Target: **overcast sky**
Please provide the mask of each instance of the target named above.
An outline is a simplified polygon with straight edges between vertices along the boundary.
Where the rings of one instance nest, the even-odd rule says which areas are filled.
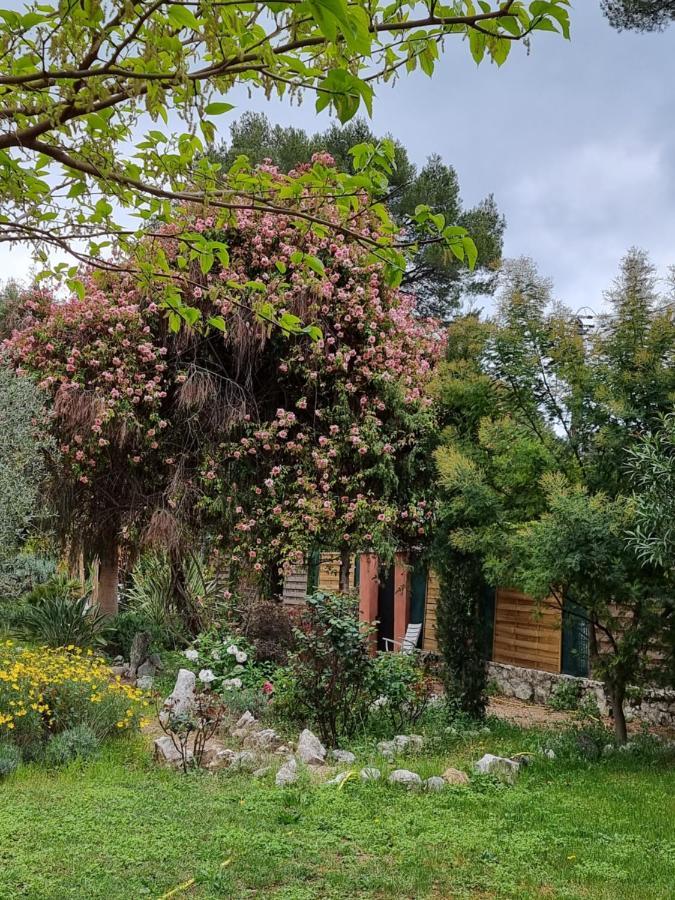
[[[465,203],[471,205],[492,191],[507,220],[505,255],[532,255],[543,274],[553,277],[556,296],[576,309],[585,305],[597,309],[625,250],[633,244],[648,249],[661,274],[675,259],[675,26],[660,35],[619,34],[610,28],[599,9],[599,0],[579,0],[572,10],[572,41],[542,32],[534,35],[530,54],[517,45],[501,70],[486,62],[476,68],[466,46],[448,38],[445,55],[432,80],[418,73],[378,89],[372,122],[376,133],[390,132],[406,146],[413,160],[421,164],[434,151],[457,169]],[[228,121],[249,108],[266,112],[272,121],[317,130],[328,126],[328,115],[315,115],[311,97],[299,108],[242,93],[236,95],[236,109],[220,120],[225,135]],[[26,253],[0,251],[0,276],[27,274]]]

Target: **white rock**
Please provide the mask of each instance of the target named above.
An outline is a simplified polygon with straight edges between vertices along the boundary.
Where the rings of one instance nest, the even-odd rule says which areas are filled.
[[[299,737],[297,748],[297,754],[300,760],[308,765],[323,765],[325,761],[327,753],[326,749],[318,738],[308,729],[304,729]]]
[[[351,773],[347,772],[339,772],[336,776],[325,783],[327,785],[339,785],[349,777]]]
[[[196,699],[195,695],[196,677],[194,673],[186,669],[179,669],[174,689],[164,702],[164,707],[160,715],[165,722],[169,717],[191,717],[196,711]]]
[[[278,787],[283,787],[295,783],[298,777],[297,764],[295,759],[291,758],[281,766],[276,775],[275,782]]]
[[[375,767],[363,767],[360,772],[360,777],[362,781],[375,781],[381,779],[381,773],[379,769]]]
[[[515,782],[519,769],[519,764],[510,759],[489,754],[485,754],[475,765],[476,771],[483,774],[491,774],[502,780],[512,784]]]
[[[271,765],[259,768],[252,773],[252,777],[257,778],[264,778],[272,769]]]
[[[392,772],[389,777],[389,782],[393,784],[399,784],[403,785],[409,789],[418,789],[422,787],[422,780],[419,775],[411,771],[403,769],[397,769]]]
[[[556,755],[553,749],[548,748],[544,750],[544,755],[548,758],[552,760],[556,758]]]
[[[148,691],[153,688],[154,681],[154,677],[151,675],[142,675],[136,679],[136,687],[141,690]]]
[[[430,792],[438,792],[443,791],[446,787],[446,782],[441,776],[431,776],[425,780],[423,784],[425,789]]]
[[[251,771],[255,770],[258,763],[257,757],[249,751],[245,750],[244,751],[236,752],[231,759],[230,768],[241,771]]]
[[[250,727],[251,725],[255,724],[256,720],[252,713],[248,710],[246,710],[239,719],[236,723],[235,727],[239,729]]]
[[[452,785],[466,785],[470,783],[470,779],[466,773],[455,768],[449,767],[443,774],[443,778],[446,783]]]
[[[180,767],[182,764],[182,759],[180,751],[174,744],[170,736],[166,735],[162,737],[154,740],[154,755],[156,760],[162,764],[174,767]],[[188,763],[192,758],[192,751],[187,749],[186,755]]]
[[[250,733],[245,740],[245,745],[262,751],[266,751],[270,752],[281,744],[281,738],[274,729],[262,729],[264,730]]]
[[[339,749],[332,749],[328,754],[331,759],[339,763],[350,765],[356,761],[356,756],[352,752]]]

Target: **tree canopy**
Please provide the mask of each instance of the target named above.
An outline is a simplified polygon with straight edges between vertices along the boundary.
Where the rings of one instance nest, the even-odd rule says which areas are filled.
[[[482,559],[484,572],[493,585],[511,584],[538,598],[555,597],[566,615],[573,602],[590,626],[593,664],[604,680],[613,703],[618,736],[625,739],[622,705],[627,685],[638,682],[672,654],[664,642],[673,618],[670,571],[645,561],[628,539],[637,521],[626,470],[630,451],[640,434],[649,433],[672,408],[675,384],[672,360],[675,349],[675,323],[671,305],[657,294],[653,268],[643,251],[631,250],[622,262],[620,274],[606,298],[610,310],[596,318],[590,331],[576,314],[551,301],[551,286],[526,259],[507,266],[495,320],[484,322],[473,316],[458,320],[450,327],[448,359],[438,379],[437,394],[446,431],[436,457],[444,493],[441,518],[453,549]]]
[[[402,286],[416,294],[416,314],[446,320],[459,308],[461,299],[493,293],[501,254],[505,222],[492,196],[488,196],[474,208],[464,209],[461,202],[458,176],[453,167],[444,163],[439,155],[433,153],[420,170],[411,162],[404,146],[394,139],[394,165],[384,200],[395,222],[405,229],[407,242],[418,245],[411,257],[402,279]],[[231,126],[231,138],[210,151],[209,156],[227,169],[243,154],[256,164],[268,159],[285,172],[293,170],[297,164],[309,162],[313,154],[323,151],[330,153],[340,171],[351,171],[353,158],[349,151],[354,146],[365,142],[377,145],[378,139],[363,119],[355,119],[341,127],[333,125],[324,131],[311,134],[291,126],[272,125],[264,115],[247,113]],[[436,214],[443,214],[446,224],[465,227],[476,245],[477,257],[473,270],[468,270],[447,247],[424,241],[424,235],[414,220],[415,209],[425,204]]]
[[[619,31],[628,30],[643,32],[663,31],[675,18],[675,0],[602,0],[602,8],[611,25]]]
[[[540,30],[569,33],[568,0],[510,0],[493,6],[466,1],[441,7],[434,0],[363,4],[346,0],[282,0],[272,3],[177,0],[84,0],[78,3],[44,2],[0,10],[0,117],[4,123],[0,141],[0,241],[29,240],[39,249],[58,247],[99,262],[112,236],[125,243],[124,255],[150,222],[169,222],[173,202],[206,203],[223,222],[239,207],[269,210],[266,179],[252,178],[250,170],[238,168],[226,183],[202,153],[215,137],[215,122],[233,107],[228,98],[235,87],[288,97],[314,94],[318,112],[330,106],[345,123],[362,108],[371,111],[375,84],[419,68],[431,76],[448,41],[464,38],[476,63],[487,57],[501,65],[514,43]],[[360,186],[367,189],[375,185],[366,165],[360,167]],[[321,191],[321,176],[306,175],[305,186]],[[151,269],[170,281],[170,274],[155,257]],[[294,210],[294,195],[279,198],[286,211]],[[75,284],[77,273],[64,264],[61,269]],[[170,116],[184,128],[170,134]],[[354,192],[354,181],[345,180],[342,192]],[[148,262],[140,273],[149,278]]]

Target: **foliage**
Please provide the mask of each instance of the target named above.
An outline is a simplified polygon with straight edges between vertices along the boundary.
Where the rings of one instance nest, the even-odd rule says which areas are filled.
[[[218,167],[205,161],[202,151],[214,139],[218,118],[232,109],[231,94],[241,88],[296,98],[315,92],[317,112],[331,107],[343,123],[363,108],[371,113],[375,81],[388,81],[404,70],[432,75],[447,37],[465,38],[477,64],[486,56],[501,66],[513,45],[538,30],[570,32],[566,0],[529,4],[514,1],[476,11],[471,3],[438,11],[432,2],[373,3],[368,9],[345,1],[286,3],[272,9],[262,2],[245,5],[206,0],[196,7],[188,0],[141,0],[133,5],[89,0],[81,4],[27,3],[22,10],[3,9],[2,118],[11,124],[0,140],[0,161],[7,174],[0,197],[4,209],[3,240],[31,241],[39,248],[55,246],[100,259],[112,233],[130,245],[139,232],[129,233],[129,209],[140,222],[169,218],[172,200],[215,206],[221,222],[239,207],[269,209],[264,180],[252,179],[236,165],[230,183],[221,186]],[[168,137],[164,127],[147,129],[148,124],[168,125],[169,110],[187,130]],[[138,260],[142,277],[162,265],[161,253]],[[64,263],[59,268],[75,285],[78,273]],[[348,176],[339,192],[348,198],[354,191]],[[321,193],[326,188],[316,176],[311,187]],[[85,238],[85,249],[72,246],[78,238]]]
[[[491,584],[512,584],[539,599],[551,596],[562,608],[571,599],[590,624],[592,664],[611,700],[618,740],[626,740],[623,706],[627,686],[656,677],[656,669],[669,667],[674,646],[668,642],[673,612],[669,571],[644,561],[627,540],[638,524],[625,473],[626,462],[638,436],[655,428],[671,408],[675,385],[672,357],[675,346],[675,322],[667,302],[657,294],[654,270],[644,252],[631,250],[622,263],[620,275],[607,297],[610,311],[595,320],[593,329],[585,329],[577,315],[550,301],[550,284],[538,276],[530,261],[519,261],[507,267],[496,318],[485,323],[472,316],[451,325],[448,357],[435,391],[446,430],[436,458],[444,493],[441,515],[454,550],[477,555]]]
[[[322,738],[333,746],[337,745],[340,739],[351,736],[357,727],[365,721],[369,702],[370,636],[367,627],[359,621],[357,599],[347,594],[330,594],[318,592],[308,598],[295,630],[296,650],[291,654],[289,666],[294,682],[294,696],[299,710],[316,722]]]
[[[488,294],[494,291],[496,277],[495,270],[500,259],[505,223],[491,195],[471,209],[462,210],[457,173],[436,155],[431,156],[420,171],[411,161],[403,144],[394,142],[394,170],[389,179],[389,193],[386,204],[395,221],[406,229],[406,238],[413,242],[421,238],[420,228],[414,222],[414,211],[422,204],[427,204],[434,214],[442,213],[448,225],[465,227],[474,240],[478,253],[475,269],[471,272],[461,265],[455,256],[437,244],[422,242],[413,254],[402,280],[402,287],[416,295],[416,315],[447,319],[458,307],[462,296]],[[208,152],[211,160],[221,162],[226,170],[243,154],[254,164],[270,162],[285,172],[295,169],[298,164],[308,164],[315,153],[328,152],[341,172],[351,172],[353,160],[351,148],[364,142],[377,145],[378,140],[363,119],[357,119],[343,126],[333,125],[325,131],[311,135],[293,126],[272,126],[264,114],[246,113],[230,127],[231,139]]]
[[[51,578],[56,573],[56,560],[42,551],[27,545],[23,550],[14,556],[0,562],[0,598],[15,604],[16,599],[28,593],[38,586]]]
[[[397,653],[386,652],[378,653],[372,662],[370,676],[372,696],[376,698],[371,704],[371,710],[377,716],[381,716],[387,719],[394,733],[401,733],[417,724],[424,715],[435,692],[436,680],[432,664],[423,655],[416,653]]]
[[[226,633],[218,629],[213,629],[200,635],[184,652],[188,667],[197,672],[199,680],[205,685],[220,693],[226,698],[244,688],[253,688],[261,690],[267,679],[267,670],[256,663],[252,646],[241,636]]]
[[[143,611],[123,609],[108,624],[105,631],[105,641],[104,648],[107,655],[113,657],[122,656],[125,660],[129,659],[131,647],[135,636],[140,632],[147,632],[150,636],[152,649],[159,649],[166,647],[172,648],[174,642],[171,634],[159,629],[147,616]]]
[[[447,550],[447,539],[442,522],[437,535],[437,543],[440,549],[435,555],[434,568],[440,578],[440,593],[437,606],[436,634],[443,663],[441,673],[449,705],[457,711],[478,720],[484,718],[487,701],[487,670],[485,656],[485,624],[482,613],[482,602],[486,588],[479,559]]]
[[[602,0],[602,8],[612,27],[620,31],[626,30],[643,32],[664,31],[675,18],[675,3],[671,0]]]
[[[222,700],[214,691],[210,690],[210,682],[206,682],[195,696],[194,709],[177,712],[173,709],[170,700],[165,703],[165,707],[159,714],[159,723],[162,729],[171,740],[174,747],[180,755],[181,767],[185,774],[192,767],[199,767],[203,765],[207,741],[216,734],[224,718],[226,708]]]
[[[293,626],[288,610],[282,603],[258,597],[250,599],[243,599],[231,601],[229,617],[236,629],[251,645],[256,662],[284,666],[288,660],[288,654],[293,648]]]
[[[100,739],[92,727],[87,724],[79,724],[65,730],[51,737],[45,748],[45,761],[48,765],[55,766],[65,765],[76,759],[84,759],[94,756],[100,748]]]
[[[40,489],[44,471],[43,453],[49,446],[41,431],[44,415],[44,405],[31,378],[17,376],[5,367],[0,359],[0,481],[0,563],[5,567],[21,546],[33,521],[40,514]]]
[[[561,711],[578,709],[580,704],[582,691],[581,684],[577,679],[566,679],[558,682],[547,703],[550,708]]]
[[[37,587],[26,596],[17,623],[19,629],[29,637],[55,648],[73,644],[86,649],[102,644],[105,640],[105,632],[107,620],[95,606],[90,605],[90,596],[84,593],[80,582],[61,575],[53,578]]]
[[[18,746],[3,740],[0,744],[0,779],[6,777],[16,771],[21,761],[21,755]]]
[[[142,709],[142,691],[111,677],[110,670],[104,660],[73,646],[59,651],[47,648],[27,649],[7,640],[0,647],[0,740],[9,739],[23,750],[26,756],[39,756],[47,740],[54,735],[79,725],[89,725],[101,739],[109,735],[136,729],[139,725]]]

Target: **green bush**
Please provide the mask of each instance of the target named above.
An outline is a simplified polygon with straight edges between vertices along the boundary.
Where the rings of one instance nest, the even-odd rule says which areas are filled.
[[[580,704],[582,688],[581,683],[575,680],[564,679],[559,681],[547,702],[548,706],[553,709],[562,711],[571,710],[577,710]]]
[[[0,778],[6,777],[16,771],[21,761],[21,755],[17,746],[11,743],[3,742],[0,745]]]
[[[324,741],[336,746],[341,737],[350,737],[358,726],[365,723],[372,694],[370,687],[371,664],[369,627],[359,621],[358,599],[350,595],[319,592],[308,598],[295,629],[295,649],[289,659],[289,670],[294,682],[292,694],[297,714],[308,716],[315,722]]]
[[[53,736],[48,743],[45,750],[45,761],[48,765],[55,766],[65,765],[76,758],[86,759],[94,755],[99,750],[100,742],[95,730],[87,724],[79,724]]]
[[[371,663],[371,689],[375,699],[371,704],[371,711],[375,718],[385,718],[396,733],[416,725],[424,714],[434,693],[435,681],[432,664],[420,653],[379,653]]]
[[[175,641],[165,633],[141,609],[127,609],[120,612],[113,618],[105,632],[105,652],[112,657],[123,656],[125,660],[129,660],[131,647],[135,635],[140,632],[146,632],[150,634],[152,648],[163,649],[167,644],[171,647]]]
[[[71,645],[86,648],[91,648],[104,642],[104,632],[108,623],[106,618],[97,607],[89,607],[89,597],[82,594],[82,585],[60,574],[32,591],[24,597],[24,607],[17,624],[20,631],[30,638],[54,648]]]

